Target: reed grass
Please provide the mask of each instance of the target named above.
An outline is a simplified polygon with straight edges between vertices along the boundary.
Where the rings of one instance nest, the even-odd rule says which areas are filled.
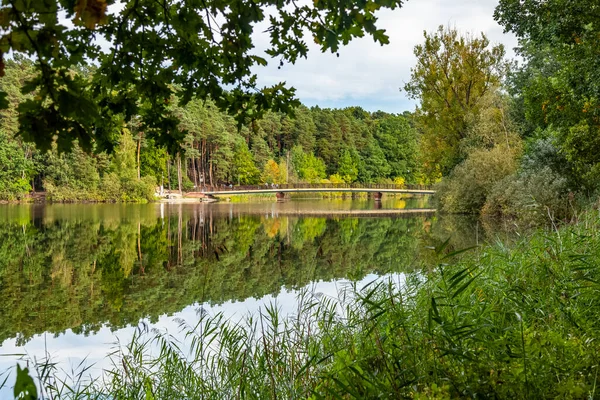
[[[194,326],[180,320],[184,341],[160,332],[140,328],[131,342],[118,346],[108,355],[113,365],[100,379],[85,379],[85,366],[79,366],[69,379],[57,381],[53,377],[56,366],[45,360],[35,366],[43,369],[36,378],[44,398],[147,399],[424,399],[477,398],[520,399],[533,398],[596,399],[600,361],[600,220],[590,215],[579,223],[549,231],[539,231],[508,246],[498,243],[467,251],[450,253],[444,244],[435,250],[438,263],[406,275],[403,281],[381,279],[361,288],[352,285],[334,298],[304,292],[298,299],[298,308],[294,315],[283,317],[275,306],[270,306],[240,322],[228,321],[221,315],[202,314]]]

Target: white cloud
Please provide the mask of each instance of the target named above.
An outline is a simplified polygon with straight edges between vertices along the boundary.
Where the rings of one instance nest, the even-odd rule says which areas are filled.
[[[308,59],[299,60],[295,65],[284,65],[281,69],[277,69],[278,63],[274,61],[270,66],[255,70],[259,75],[259,84],[268,85],[283,81],[296,88],[298,97],[304,104],[342,107],[356,105],[372,111],[379,109],[391,112],[399,112],[414,108],[414,102],[398,89],[410,78],[410,68],[416,63],[412,48],[423,41],[423,30],[431,32],[441,25],[449,25],[462,31],[477,34],[484,32],[493,43],[503,43],[506,47],[508,56],[513,57],[512,49],[516,44],[515,36],[503,34],[502,29],[493,19],[493,12],[499,0],[410,0],[402,8],[395,10],[386,10],[378,13],[378,26],[386,30],[390,38],[390,45],[380,46],[369,37],[358,39],[339,50],[339,58],[335,54],[321,53],[316,45],[310,42]],[[268,37],[256,35],[257,49],[264,49],[268,43]]]

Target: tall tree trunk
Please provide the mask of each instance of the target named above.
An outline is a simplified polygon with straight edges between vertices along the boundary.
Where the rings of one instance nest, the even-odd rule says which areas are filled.
[[[203,151],[204,153],[204,147],[203,145],[204,139],[202,139],[199,144],[199,148],[200,162],[198,167],[199,169],[199,173],[202,180],[202,184],[203,188],[206,184],[206,181],[204,171],[204,156]]]
[[[169,193],[171,193],[171,179],[170,164],[171,166],[170,158],[171,157],[167,156],[167,167],[168,181],[168,185]]]
[[[198,186],[198,177],[196,165],[196,158],[194,155],[191,159],[191,164],[192,172],[194,179],[194,183],[196,189]]]
[[[202,174],[204,185],[206,186],[208,182],[207,178],[206,167],[207,163],[206,152],[206,139],[203,139],[202,144]]]
[[[181,164],[181,157],[179,152],[177,155],[177,171],[178,185],[178,189],[181,196],[182,193],[182,183]]]
[[[202,155],[200,155],[200,159],[199,157],[196,161],[196,174],[198,174],[198,185],[200,186],[204,186],[204,178],[202,175]]]
[[[140,132],[138,136],[137,156],[137,179],[139,180],[141,179],[140,166],[140,159],[141,147],[141,143],[143,135],[143,132]]]

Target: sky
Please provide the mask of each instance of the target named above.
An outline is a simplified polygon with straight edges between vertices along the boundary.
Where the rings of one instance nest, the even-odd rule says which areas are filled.
[[[504,43],[508,59],[512,58],[517,41],[513,35],[503,33],[503,28],[494,21],[493,12],[499,0],[408,0],[401,9],[378,11],[378,28],[385,29],[390,39],[390,44],[381,46],[368,37],[356,39],[347,46],[341,48],[337,58],[335,54],[321,53],[318,47],[309,40],[310,48],[307,59],[301,59],[295,65],[287,64],[278,70],[276,61],[270,62],[269,66],[255,69],[261,85],[271,85],[283,81],[296,88],[298,97],[305,105],[337,108],[360,106],[369,111],[380,110],[395,113],[414,110],[417,101],[408,98],[400,89],[410,79],[411,67],[417,63],[413,53],[414,46],[423,42],[423,31],[432,32],[440,25],[455,27],[461,32],[476,34],[485,33],[493,44]],[[257,48],[266,47],[268,38],[255,37]]]

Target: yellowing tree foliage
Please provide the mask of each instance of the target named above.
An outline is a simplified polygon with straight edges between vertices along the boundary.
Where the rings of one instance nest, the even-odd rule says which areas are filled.
[[[271,159],[267,161],[264,167],[263,172],[261,177],[263,182],[265,183],[274,184],[272,183],[278,184],[280,183],[281,173],[279,166],[274,160]]]
[[[469,35],[461,36],[457,30],[440,26],[433,34],[424,33],[425,43],[415,47],[414,52],[417,58],[417,64],[412,70],[411,80],[403,87],[410,97],[420,100],[415,120],[422,133],[421,145],[426,175],[433,180],[447,174],[466,156],[460,149],[460,142],[467,137],[469,130],[468,120],[480,112],[482,99],[489,93],[497,90],[505,73],[504,50],[503,45],[491,46],[486,36],[477,37]]]

